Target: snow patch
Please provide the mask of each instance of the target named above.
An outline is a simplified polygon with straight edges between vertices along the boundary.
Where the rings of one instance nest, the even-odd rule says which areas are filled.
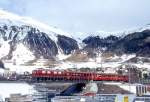
[[[0,59],[5,56],[8,55],[8,54],[10,50],[10,48],[9,41],[0,41]]]
[[[40,68],[45,68],[49,66],[36,65],[32,66],[34,65],[29,66],[28,64],[28,66],[24,65],[14,65],[14,63],[12,62],[5,62],[5,67],[9,69],[10,71],[14,71],[19,74],[24,74],[22,73],[27,72],[32,73],[33,70]]]
[[[8,97],[11,95],[9,94],[14,94],[19,93],[23,95],[30,94],[32,94],[33,86],[29,85],[25,83],[8,83],[10,84],[6,83],[0,83],[0,88],[1,86],[0,91],[0,95],[3,100]]]
[[[136,57],[136,54],[130,54],[132,55],[125,54],[121,56],[122,62],[128,61],[130,59]]]
[[[111,83],[107,82],[103,83],[105,84],[112,85],[116,85],[125,90],[135,94],[136,92],[136,86],[140,84],[131,84],[127,83],[113,82]]]
[[[56,67],[54,68],[57,69],[61,69],[74,68],[80,68],[78,69],[83,68],[98,68],[99,67],[100,68],[102,66],[104,68],[110,68],[108,67],[112,68],[115,68],[121,65],[122,64],[114,62],[104,63],[103,62],[101,66],[101,64],[102,63],[93,62],[80,62],[76,63],[70,62],[63,62]]]
[[[71,55],[67,55],[59,53],[56,57],[60,60],[62,60],[66,59],[72,55],[70,54]]]
[[[16,49],[13,53],[13,55],[12,59],[16,65],[24,64],[24,63],[35,59],[35,57],[31,51],[21,43],[19,44],[18,44]]]
[[[0,67],[0,74],[3,74],[4,73],[4,69],[1,69]]]

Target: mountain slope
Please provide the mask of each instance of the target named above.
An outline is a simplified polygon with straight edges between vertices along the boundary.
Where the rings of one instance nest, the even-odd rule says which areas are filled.
[[[86,56],[86,61],[88,58],[95,57],[100,52],[105,54],[112,53],[110,55],[115,55],[122,54],[120,55],[129,54],[135,54],[139,56],[149,56],[150,50],[150,26],[148,25],[145,26],[137,29],[127,31],[117,32],[106,32],[100,31],[88,33],[75,33],[77,34],[70,33],[70,34],[61,30],[57,28],[53,27],[47,25],[32,19],[33,18],[25,17],[21,17],[17,15],[7,12],[3,10],[0,10],[0,59],[5,60],[12,60],[16,62],[17,63],[27,62],[42,58],[45,59],[59,60],[57,56],[60,55],[69,55],[71,58],[76,60],[74,57],[78,56],[77,58],[81,57],[82,59],[82,55]]]
[[[72,50],[78,49],[78,45],[76,41],[75,40],[71,38],[71,35],[59,29],[52,27],[51,27],[40,22],[34,20],[30,18],[25,17],[21,17],[17,15],[1,10],[0,11],[0,47],[1,51],[4,50],[2,51],[6,50],[6,52],[0,52],[0,59],[9,59],[16,58],[15,61],[18,58],[14,57],[15,54],[14,53],[18,51],[20,45],[24,48],[28,50],[33,54],[26,54],[30,56],[27,57],[34,56],[35,58],[39,58],[42,57],[48,59],[55,59],[55,57],[58,53],[58,51],[62,54],[70,54]],[[64,49],[62,46],[64,46],[63,43],[68,46],[68,47]],[[63,44],[58,43],[60,42],[59,40],[61,40],[61,42]],[[63,53],[66,52],[69,50],[69,52],[67,53]],[[62,41],[61,38],[65,39]],[[67,41],[69,43],[64,43]],[[70,48],[71,45],[71,50]]]

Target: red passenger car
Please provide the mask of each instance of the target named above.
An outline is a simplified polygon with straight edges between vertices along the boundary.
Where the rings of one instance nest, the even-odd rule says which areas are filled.
[[[92,72],[85,72],[69,71],[54,70],[38,69],[36,71],[35,69],[32,73],[32,77],[34,80],[41,81],[54,81],[58,80],[67,81],[91,81],[89,80],[98,81],[119,81],[128,82],[128,76],[124,75],[110,74],[104,74]]]

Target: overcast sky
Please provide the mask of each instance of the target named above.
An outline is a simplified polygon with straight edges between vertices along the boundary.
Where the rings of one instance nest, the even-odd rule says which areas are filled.
[[[50,25],[55,26],[69,32],[84,32],[101,31],[99,30],[106,31],[118,31],[131,28],[138,27],[145,25],[150,23],[150,0],[0,0],[0,8],[6,9],[8,11],[24,16],[29,16],[35,19],[43,22]]]

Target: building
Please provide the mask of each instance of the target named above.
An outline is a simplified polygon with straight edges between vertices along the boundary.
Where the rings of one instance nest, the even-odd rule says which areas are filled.
[[[134,102],[150,102],[150,95],[146,95],[148,96],[137,97],[132,101]]]

